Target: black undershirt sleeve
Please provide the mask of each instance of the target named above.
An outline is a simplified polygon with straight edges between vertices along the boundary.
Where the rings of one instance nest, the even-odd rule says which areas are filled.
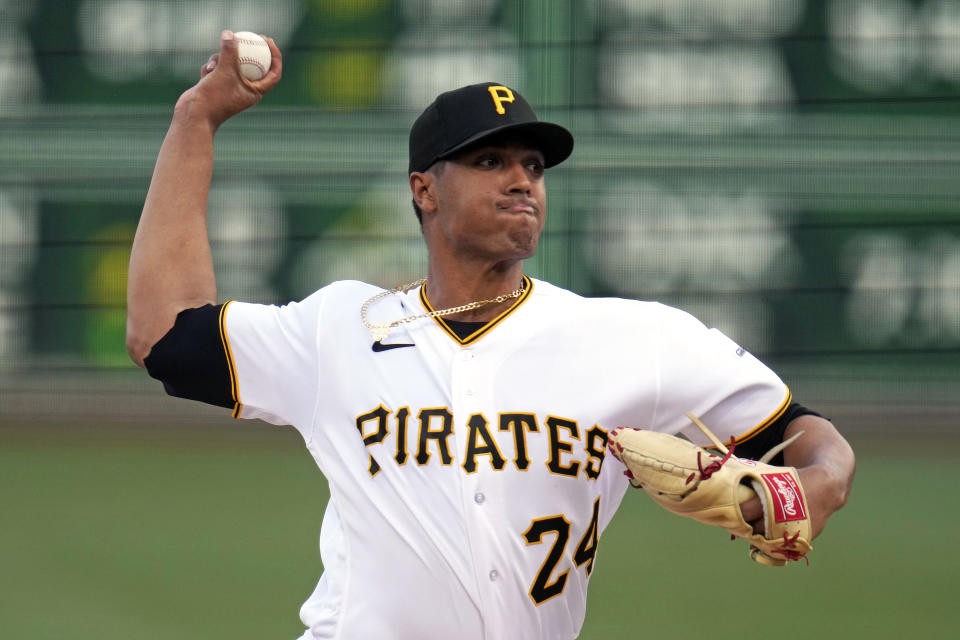
[[[819,413],[809,409],[794,401],[779,418],[761,431],[745,441],[736,443],[734,454],[738,457],[755,460],[760,458],[765,453],[783,441],[786,428],[793,420],[804,415],[811,415],[822,417]],[[779,452],[769,463],[775,465],[784,466],[783,452]]]
[[[235,405],[232,391],[230,366],[221,330],[221,310],[223,305],[206,305],[199,308],[185,310],[179,313],[173,326],[154,346],[143,362],[150,376],[163,382],[166,393],[172,396],[195,400],[232,409]]]

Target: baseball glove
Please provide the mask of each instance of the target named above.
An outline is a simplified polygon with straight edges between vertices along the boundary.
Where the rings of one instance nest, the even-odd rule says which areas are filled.
[[[804,493],[796,469],[771,465],[766,462],[802,434],[796,435],[771,450],[757,462],[733,456],[734,438],[727,449],[694,415],[687,413],[688,417],[711,439],[723,455],[711,453],[684,439],[655,431],[621,427],[609,432],[608,445],[612,453],[628,467],[626,473],[634,487],[641,488],[656,502],[673,513],[729,530],[732,539],[738,537],[750,541],[750,557],[759,563],[771,566],[783,566],[789,561],[806,560],[806,553],[810,551],[811,526]],[[752,526],[744,520],[739,505],[756,495],[760,496],[764,514],[762,533],[754,533]]]

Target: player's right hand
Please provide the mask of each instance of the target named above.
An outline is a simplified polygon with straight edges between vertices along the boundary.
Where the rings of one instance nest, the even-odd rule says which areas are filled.
[[[232,31],[226,30],[220,34],[220,51],[212,55],[200,69],[200,81],[185,92],[178,101],[176,110],[189,117],[206,118],[215,128],[234,115],[254,105],[280,80],[282,73],[282,55],[272,38],[265,37],[271,52],[271,66],[261,80],[252,81],[242,76],[237,53],[237,43]]]

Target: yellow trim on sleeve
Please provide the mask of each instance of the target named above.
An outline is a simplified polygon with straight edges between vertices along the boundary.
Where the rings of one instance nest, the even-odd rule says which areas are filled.
[[[763,422],[744,434],[736,438],[736,444],[741,444],[757,435],[780,418],[790,405],[792,401],[792,393],[788,387],[786,397],[779,407],[767,418]]]
[[[238,418],[242,409],[242,405],[239,401],[238,378],[236,372],[236,367],[225,325],[226,315],[226,311],[233,301],[229,301],[221,307],[219,318],[219,325],[220,335],[226,357],[230,379],[230,384],[231,396],[234,402],[232,417]]]

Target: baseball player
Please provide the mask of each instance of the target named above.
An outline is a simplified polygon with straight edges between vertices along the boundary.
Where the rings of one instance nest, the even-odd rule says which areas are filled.
[[[853,452],[829,422],[793,402],[787,386],[768,368],[725,336],[681,311],[657,304],[617,299],[588,299],[523,274],[523,260],[534,254],[546,215],[545,170],[565,160],[573,149],[573,136],[560,125],[541,122],[517,90],[495,83],[467,86],[440,95],[415,122],[410,133],[409,185],[430,257],[424,280],[391,290],[356,281],[332,282],[301,301],[279,307],[218,300],[204,222],[215,131],[231,116],[253,105],[281,79],[281,56],[271,39],[273,63],[265,78],[251,82],[240,77],[233,34],[223,32],[219,52],[202,68],[200,81],[180,97],[157,162],[133,246],[129,273],[128,346],[131,356],[174,395],[223,406],[236,416],[296,427],[329,483],[330,497],[319,536],[324,573],[300,612],[307,629],[302,639],[575,639],[584,621],[587,591],[602,536],[629,485],[622,462],[607,453],[607,433],[626,424],[705,440],[683,414],[693,412],[724,436],[735,436],[738,455],[759,454],[801,429],[806,434],[781,454],[803,479],[815,537],[830,514],[844,504],[853,479]],[[754,498],[740,506],[748,521],[762,518],[760,499]]]

